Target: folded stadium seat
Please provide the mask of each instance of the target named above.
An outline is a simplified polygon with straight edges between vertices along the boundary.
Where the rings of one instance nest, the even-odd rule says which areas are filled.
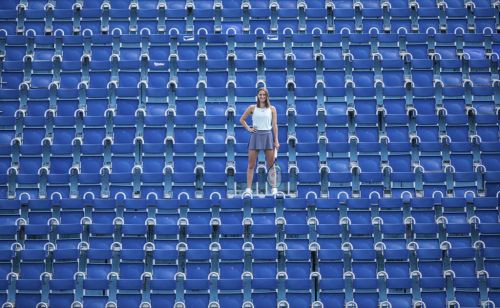
[[[435,306],[442,306],[446,305],[446,294],[444,290],[445,286],[445,282],[444,278],[432,277],[422,278],[421,277],[420,282],[421,294],[422,300],[426,305]]]
[[[317,241],[322,250],[341,249],[342,243],[341,234],[342,236],[342,227],[338,223],[339,219],[339,215],[338,211],[333,210],[329,211],[325,210],[326,211],[317,212],[317,218],[320,224],[316,227],[317,237]]]
[[[150,286],[151,290],[150,297],[150,301],[151,305],[156,307],[157,305],[162,306],[166,306],[168,307],[173,306],[176,301],[176,297],[175,293],[176,289],[176,281],[172,279],[159,279],[155,279],[151,280]]]
[[[211,237],[212,233],[211,226],[207,224],[208,225],[197,224],[197,225],[193,224],[187,226],[187,246],[191,249],[205,249],[210,246],[211,242],[212,242]],[[208,277],[208,268],[207,272],[204,277]]]
[[[217,280],[218,298],[218,302],[221,307],[237,307],[242,306],[243,302],[243,282],[241,278],[235,279],[221,279]]]
[[[372,307],[376,306],[379,301],[383,301],[379,299],[378,288],[378,283],[377,279],[371,278],[358,278],[356,277],[353,281],[354,296],[353,301],[358,305],[365,307]]]
[[[293,33],[299,33],[299,18],[300,18],[299,14],[300,10],[298,10],[296,6],[292,8],[287,8],[283,6],[283,3],[280,3],[280,9],[276,11],[278,12],[277,25],[277,29],[278,33],[289,33],[290,30],[292,34]]]
[[[330,249],[321,249],[319,252],[318,263],[320,278],[320,282],[329,280],[337,278],[342,276],[344,272],[344,263],[343,265],[344,252],[340,249]],[[323,289],[322,287],[319,288]]]
[[[307,7],[305,11],[305,27],[307,33],[314,33],[319,29],[321,33],[327,33],[327,11],[325,7],[321,1],[313,1],[311,4],[311,1],[306,1]]]
[[[492,101],[475,101],[473,104],[475,109],[478,111],[475,117],[476,123],[476,134],[481,138],[481,142],[494,142],[498,141],[498,128],[496,124],[497,123],[495,113],[494,105]]]
[[[461,306],[473,306],[477,305],[481,303],[479,289],[479,283],[477,278],[473,277],[469,278],[456,278],[453,280],[455,291],[455,298]]]
[[[342,1],[338,3],[338,7],[336,3],[336,8],[334,11],[334,23],[335,33],[356,33],[355,24],[355,17],[354,19],[355,13],[352,7],[352,1]]]
[[[445,10],[446,14],[446,23],[444,26],[442,23],[441,27],[445,26],[446,28],[447,33],[458,33],[456,32],[461,30],[460,29],[464,32],[466,32],[467,26],[467,13],[466,9],[462,7],[463,8],[448,8]]]
[[[140,306],[142,302],[142,293],[143,281],[138,279],[124,279],[120,277],[116,283],[117,293],[116,298],[117,296],[117,304],[121,306],[125,304],[128,305]]]
[[[368,155],[362,154],[358,156],[358,162],[360,170],[361,170],[359,176],[361,184],[361,191],[362,197],[368,197],[373,192],[378,192],[380,196],[383,195],[383,174],[381,171],[381,157],[378,155]],[[360,150],[360,145],[363,146],[363,142],[358,145],[358,150]],[[364,145],[369,146],[366,142]]]
[[[309,226],[305,224],[294,224],[293,221],[291,223],[287,222],[285,226],[285,235],[284,242],[287,248],[288,249],[292,249],[307,250],[309,246],[309,237],[310,233]]]
[[[401,61],[401,57],[399,54],[398,38],[397,34],[389,33],[379,33],[377,36],[377,52],[380,54],[382,62],[387,64],[390,63],[390,60],[396,60]],[[391,25],[394,26],[395,19],[391,19]],[[398,31],[391,31],[396,33]]]
[[[111,80],[111,62],[107,61],[93,61],[90,63],[89,84],[89,88],[102,88],[100,89],[106,88],[108,84]]]
[[[499,282],[500,282],[498,278],[488,278],[487,280],[488,294],[488,299],[494,303],[496,305],[498,305],[500,303],[499,292]]]
[[[424,249],[439,249],[438,229],[438,225],[433,222],[431,223],[416,223],[413,227],[414,241],[418,244],[420,249],[423,249],[419,252],[425,257],[425,253]]]
[[[321,277],[319,284],[319,301],[325,306],[343,306],[345,303],[345,293],[344,279],[340,278],[330,278],[326,279]]]
[[[154,64],[155,61],[159,61],[159,64],[164,64],[166,67],[168,63],[164,63],[160,61],[168,61],[171,53],[170,48],[171,48],[170,43],[170,37],[165,35],[161,35],[157,34],[158,35],[150,35],[149,38],[148,54],[150,62],[150,68],[151,66],[151,61]]]
[[[24,56],[28,53],[29,54],[33,54],[32,44],[28,50],[28,36],[20,36],[8,35],[5,39],[5,62],[15,61],[16,62],[23,61]]]
[[[308,218],[307,205],[304,199],[297,198],[299,199],[284,199],[284,216],[287,224],[304,224],[308,223]]]
[[[153,278],[151,281],[151,286],[152,290],[151,299],[153,302],[153,298],[160,298],[163,296],[153,296],[156,290],[171,290],[168,281],[175,282],[174,278],[178,270],[177,260],[178,258],[178,252],[174,249],[156,249],[153,253],[153,261],[154,259],[152,275],[153,273]],[[160,285],[161,282],[163,282],[167,288],[163,289]]]
[[[251,282],[252,290],[252,302],[256,307],[273,306],[277,304],[277,296],[278,280],[275,278],[276,274],[272,277],[259,278],[254,276]]]
[[[84,41],[82,36],[74,36],[66,35],[68,36],[63,36],[62,57],[63,62],[62,63],[66,62],[81,61],[82,57],[84,53],[83,47]],[[66,33],[68,34],[72,32]]]
[[[109,300],[109,295],[110,291],[109,287],[112,282],[105,278],[98,279],[86,278],[83,282],[83,304],[86,307],[104,307]]]
[[[226,168],[227,160],[225,157],[209,157],[205,156],[203,160],[205,165],[205,169],[203,175],[203,187],[204,193],[208,195],[214,191],[224,192],[228,189],[227,184],[228,176]]]
[[[44,117],[48,108],[49,110],[50,100],[50,92],[46,89],[31,89],[26,93],[28,94],[27,107],[28,118],[24,119],[26,125],[44,126],[40,124],[40,118],[34,118],[37,117]],[[29,121],[29,119],[36,120],[34,121]]]
[[[125,224],[122,228],[122,237],[121,241],[123,249],[136,249],[144,247],[147,241],[146,237],[147,235],[148,227],[144,224]]]
[[[370,41],[370,34],[349,34],[349,42],[348,51],[352,56],[352,60],[356,60],[371,59],[371,49],[369,45]]]
[[[390,18],[389,16],[390,28],[390,33],[398,33],[402,32],[407,33],[411,33],[411,12],[409,8],[408,9],[408,4],[401,1],[388,1],[391,5],[391,9],[389,10]]]
[[[74,275],[78,272],[78,258],[80,257],[80,253],[76,247],[67,249],[58,246],[58,249],[54,251],[53,267],[52,272],[52,279],[61,280],[71,279],[72,280],[74,279]],[[73,300],[73,296],[71,296],[71,303]]]
[[[42,162],[41,151],[40,146],[32,145],[25,145],[21,147],[21,155],[19,159],[19,167],[16,173],[16,179],[17,187],[16,191],[18,195],[24,192],[28,193],[30,196],[35,198],[38,197],[39,191],[38,187],[35,187],[37,182],[39,181],[34,178],[38,178],[38,172],[42,166]],[[36,156],[27,156],[34,152]],[[25,129],[25,135],[26,137],[27,130]],[[32,134],[27,136],[33,136]]]
[[[499,229],[497,224],[490,224],[484,223],[479,225],[480,240],[484,242],[487,247],[499,247],[500,245],[498,239]],[[496,270],[494,271],[497,273],[493,274],[498,276],[498,272]]]
[[[434,77],[432,67],[432,62],[427,60],[422,60],[420,61],[416,60],[412,60],[412,71],[411,75],[412,87],[413,93],[418,96],[434,96],[433,83],[433,79]]]
[[[451,223],[446,226],[446,230],[448,234],[447,239],[450,244],[454,247],[459,248],[465,248],[473,246],[471,242],[471,226],[467,223]],[[446,217],[450,217],[449,213]]]
[[[184,2],[179,1],[177,6],[169,5],[167,2],[167,8],[165,11],[165,22],[164,29],[160,29],[164,27],[160,27],[159,32],[161,33],[164,31],[169,33],[169,35],[173,31],[177,30],[177,33],[181,34],[186,33],[187,29],[186,25],[187,15],[188,11],[186,10]]]
[[[464,115],[448,115],[445,117],[446,125],[446,132],[449,137],[451,142],[468,142],[469,138],[468,116]]]
[[[212,33],[216,32],[215,28],[216,10],[212,1],[203,1],[196,4],[195,9],[193,13],[193,24],[194,30],[193,28],[194,33],[198,33],[201,29],[205,29],[208,33]],[[188,13],[188,19],[190,16]],[[189,20],[188,23],[189,26]]]
[[[454,190],[456,195],[459,196],[465,195],[466,192],[469,191],[477,192],[477,175],[473,166],[473,156],[470,151],[462,152],[464,150],[469,148],[461,145],[462,149],[453,152],[450,156],[451,164],[454,169],[453,177],[454,181]]]
[[[27,215],[28,223],[36,225],[44,225],[48,224],[50,219],[52,216],[52,211],[51,204],[50,200],[40,199],[32,199],[27,202],[28,207],[27,208]]]
[[[438,8],[434,7],[419,7],[417,12],[418,16],[418,20],[419,32],[422,33],[428,33],[429,29],[434,29],[437,33],[440,29],[439,24],[439,19],[440,11]]]
[[[41,301],[41,294],[40,290],[42,289],[42,282],[39,277],[31,279],[22,279],[16,280],[15,285],[16,290],[15,303],[20,306],[25,307],[36,307]]]
[[[276,249],[277,240],[276,239],[276,233],[278,229],[274,224],[270,225],[265,224],[260,222],[260,218],[259,220],[255,215],[252,217],[255,221],[251,227],[251,231],[252,237],[251,241],[253,245],[255,250],[263,250],[263,252],[270,253]],[[262,257],[267,258],[269,257],[266,254]],[[269,218],[274,218],[273,216]]]
[[[249,87],[255,88],[257,81],[256,61],[253,59],[244,59],[240,60],[239,58],[235,61],[236,69],[236,87]],[[238,53],[237,56],[238,58]]]
[[[399,154],[392,154],[395,152],[391,152],[388,157],[389,165],[391,168],[390,178],[392,183],[392,189],[396,188],[407,189],[412,192],[413,190],[415,179],[415,173],[413,169],[413,166],[411,154],[407,152]]]
[[[411,55],[411,59],[428,59],[428,39],[426,34],[418,33],[407,33],[406,36],[406,47],[401,51],[405,51]]]
[[[112,36],[104,35],[93,35],[91,38],[91,59],[94,61],[110,61],[110,58],[113,53],[112,40]],[[86,54],[86,50],[84,47],[84,54]]]
[[[243,203],[241,199],[221,199],[220,208],[220,220],[222,225],[228,224],[229,225],[233,225],[242,224],[243,220]]]
[[[16,236],[17,238],[18,227],[14,225],[5,225],[0,228],[0,233],[1,237],[0,242],[0,247],[2,247],[2,249],[6,251],[12,249],[12,245],[18,242]],[[6,272],[8,267],[10,273],[10,265],[8,266],[3,265],[1,266],[0,267],[3,274],[4,269]],[[6,274],[9,272],[5,273]]]
[[[496,196],[497,189],[500,181],[500,177],[498,165],[498,156],[499,148],[497,143],[484,142],[480,144],[481,152],[481,162],[484,166],[486,170],[485,176],[486,186],[486,195],[492,197]]]
[[[232,14],[227,18],[228,22],[223,22],[223,30],[232,28],[237,31],[248,31],[251,33],[255,33],[260,29],[262,29],[263,33],[271,33],[271,11],[268,5],[265,7],[258,7],[254,8],[254,4],[251,4],[251,10],[247,13],[245,13],[245,10],[232,10],[231,12],[227,11],[226,15]],[[249,22],[248,26],[243,25],[243,29],[241,26],[241,19],[236,18],[242,16],[242,12],[244,17],[248,15]]]
[[[418,224],[422,223],[427,224],[435,223],[437,217],[435,212],[434,205],[434,200],[429,197],[424,197],[422,198],[413,198],[411,202],[411,208],[410,215],[406,219],[414,220],[415,223]]]
[[[380,5],[378,1],[369,2],[365,0],[363,4],[362,17],[363,29],[363,33],[372,33],[372,31],[379,33],[383,32],[383,12],[380,8]]]
[[[82,66],[79,60],[72,61],[68,60],[64,60],[61,65],[60,82],[60,87],[63,89],[76,89],[79,85],[82,80]]]
[[[289,278],[285,281],[286,293],[286,298],[287,302],[293,305],[297,304],[303,306],[310,306],[313,298],[312,295],[312,287],[314,284],[312,280],[307,279],[299,279]]]
[[[306,183],[320,183],[319,162],[319,155],[318,138],[317,140],[318,133],[317,128],[308,125],[313,123],[302,121],[306,119],[303,115],[296,118],[297,122],[297,126],[295,130],[298,143],[296,144],[297,158],[297,165],[300,172],[298,173],[299,179],[299,187],[301,182]],[[310,191],[311,187],[305,186],[305,191]],[[313,122],[315,117],[309,117]]]
[[[156,229],[160,226],[168,226],[162,229],[166,232],[172,232],[172,234],[177,234],[179,229],[175,228],[169,228],[173,226],[175,227],[178,223],[180,217],[179,208],[177,200],[164,199],[160,199],[148,206],[150,207],[149,210],[154,212],[154,216],[156,223]],[[157,235],[160,235],[159,231],[156,231]],[[161,233],[167,235],[171,233]],[[156,244],[156,246],[160,245],[161,244]]]
[[[122,249],[120,253],[119,276],[121,280],[128,280],[132,281],[135,280],[142,281],[145,270],[145,253],[141,246],[139,249]],[[130,296],[131,297],[137,297],[141,288],[139,287],[136,292],[135,296]],[[124,296],[125,298],[130,297],[128,296]]]
[[[188,201],[188,205],[187,218],[190,225],[210,225],[212,216],[211,209],[211,204],[210,200],[206,199],[193,199]]]
[[[54,69],[52,61],[41,61],[33,61],[32,66],[32,71],[30,81],[30,87],[33,89],[48,89],[49,85],[53,80],[52,79]]]
[[[14,3],[10,3],[8,4],[14,7],[9,8],[4,6],[3,11],[4,11],[0,20],[3,26],[3,29],[7,32],[4,34],[8,35],[12,35],[16,34],[16,31],[18,31],[17,27],[18,13],[16,10],[17,3],[16,5],[15,1]],[[22,21],[22,16],[19,17],[20,21]],[[19,28],[19,31],[22,31],[22,28]]]
[[[400,224],[404,222],[403,218],[404,214],[402,210],[404,204],[406,205],[401,199],[397,198],[385,199],[379,199],[379,216],[382,220],[384,224],[395,225]],[[391,231],[388,228],[387,231]]]
[[[5,124],[1,128],[3,132],[13,127],[15,123],[14,116],[15,112],[19,109],[20,102],[19,99],[20,95],[18,90],[6,89],[0,89],[2,95],[0,107],[0,113]],[[8,143],[6,144],[10,143],[10,138]]]
[[[411,294],[412,283],[411,279],[407,278],[389,278],[386,283],[387,285],[387,296],[388,300],[393,306],[396,305],[399,307],[412,307],[412,292]]]
[[[21,279],[40,279],[45,272],[46,272],[45,261],[47,254],[42,247],[38,249],[34,247],[27,247],[26,250],[21,251],[20,256],[20,261],[19,266],[18,273]]]
[[[453,197],[449,198],[442,198],[442,214],[447,220],[448,224],[463,224],[467,223],[467,212],[466,207],[468,206],[465,198],[459,197]]]
[[[223,249],[238,251],[243,247],[244,241],[243,237],[244,229],[243,225],[241,224],[230,224],[232,225],[227,224],[220,227],[220,234],[219,243]]]
[[[130,17],[132,10],[126,9],[119,9],[112,7],[110,11],[109,12],[109,22],[105,16],[104,21],[108,22],[109,24],[108,26],[110,30],[109,29],[110,34],[113,30],[117,29],[121,30],[121,33],[125,34],[125,35],[129,33],[129,29]]]
[[[476,197],[473,202],[474,210],[474,215],[478,217],[482,223],[494,223],[497,221],[498,211],[497,213],[498,205],[498,201],[497,197]]]
[[[401,96],[405,85],[404,76],[404,68],[402,60],[398,59],[387,59],[383,58],[381,62],[382,68],[382,74],[383,88],[384,95],[391,97],[397,96]]]
[[[111,224],[102,224],[93,222],[89,229],[90,234],[89,239],[90,248],[91,247],[102,250],[108,249],[112,246],[115,241],[114,238],[115,230],[115,226]]]
[[[206,279],[209,277],[209,273],[212,272],[210,261],[211,253],[210,255],[210,250],[206,249],[209,247],[203,249],[200,247],[192,249],[187,243],[189,248],[186,253],[186,273],[187,279]]]
[[[474,10],[474,18],[475,32],[478,34],[488,33],[489,30],[493,32],[498,29],[498,25],[495,21],[495,12],[493,8],[492,9],[486,1],[484,4]]]
[[[59,249],[76,249],[80,243],[82,236],[83,228],[79,220],[77,224],[73,224],[67,223],[58,225],[57,229],[57,233],[56,244]]]
[[[52,31],[53,33],[58,30],[62,30],[66,35],[73,34],[78,34],[80,30],[79,26],[77,26],[76,21],[74,26],[73,19],[74,15],[73,11],[70,7],[74,4],[72,0],[70,3],[66,3],[71,6],[68,8],[60,9],[59,3],[56,4],[56,8],[53,12],[53,20],[50,20],[51,26],[47,22],[46,29]],[[80,18],[74,18],[79,21]]]
[[[351,212],[348,218],[355,221],[349,225],[349,242],[351,246],[355,249],[371,249],[374,244],[374,240],[373,235],[374,229],[372,225],[365,224],[361,224],[357,223],[358,218],[354,218],[352,215],[356,212]],[[357,213],[364,214],[364,213],[358,211]],[[366,217],[369,215],[362,215]]]
[[[1,75],[2,77],[2,88],[11,89],[18,89],[20,85],[23,81],[24,64],[20,61],[6,61],[3,66],[3,70]]]
[[[86,262],[86,278],[91,279],[106,279],[112,272],[112,266],[111,262],[112,258],[112,251],[110,250],[110,246],[104,248],[99,248],[95,247],[90,249],[87,251],[85,260]]]
[[[2,202],[2,207],[0,210],[0,225],[15,225],[18,223],[18,219],[21,218],[21,212],[20,214],[21,204],[19,200],[5,200],[3,201]]]
[[[51,279],[49,282],[49,287],[50,291],[48,301],[49,299],[49,305],[60,306],[70,306],[76,300],[74,295],[76,287],[76,283],[72,276],[71,278],[67,279]]]
[[[352,76],[354,84],[354,95],[358,97],[370,97],[374,96],[375,92],[374,87],[374,74],[373,70],[374,68],[374,64],[373,60],[364,59],[358,60],[355,59],[352,63],[354,71],[353,70]]]
[[[240,248],[236,249],[221,249],[219,256],[219,271],[220,279],[225,280],[231,280],[235,281],[240,279],[241,281],[244,270],[244,252]]]
[[[23,28],[23,32],[29,30],[33,30],[37,34],[41,35],[45,33],[45,20],[46,14],[42,7],[38,8],[34,5],[32,6],[30,5],[29,9],[25,11],[24,15]]]
[[[135,60],[120,60],[119,63],[118,81],[120,87],[129,88],[137,88],[140,81],[140,62]]]

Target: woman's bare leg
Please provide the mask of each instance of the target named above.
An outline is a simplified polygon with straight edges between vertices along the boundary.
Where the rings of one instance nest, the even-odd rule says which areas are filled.
[[[254,175],[254,171],[256,164],[256,160],[258,155],[258,151],[256,150],[249,150],[248,153],[248,158],[247,177],[247,188],[252,188],[253,177]]]
[[[270,168],[272,165],[274,161],[274,149],[267,149],[269,150],[265,150],[265,156],[267,164],[267,168]],[[273,179],[272,187],[274,188],[276,186],[274,182],[275,179]]]

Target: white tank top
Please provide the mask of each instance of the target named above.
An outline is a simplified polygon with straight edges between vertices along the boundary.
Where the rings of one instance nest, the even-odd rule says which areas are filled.
[[[272,128],[272,113],[271,108],[260,108],[256,106],[254,109],[253,113],[252,118],[253,127],[257,129],[258,130],[271,130]]]

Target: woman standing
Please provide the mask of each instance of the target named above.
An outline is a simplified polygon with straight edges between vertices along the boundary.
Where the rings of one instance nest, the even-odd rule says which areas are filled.
[[[252,186],[254,171],[258,154],[260,150],[264,150],[268,168],[273,164],[274,158],[274,149],[278,149],[280,145],[278,140],[277,113],[275,107],[271,106],[269,98],[269,91],[265,88],[259,88],[257,95],[257,101],[255,105],[249,106],[241,117],[240,122],[245,129],[251,134],[248,146],[247,189],[246,187],[245,193],[250,194],[252,193]],[[253,126],[251,128],[246,122],[246,118],[251,114]],[[277,188],[273,187],[272,192],[273,194],[277,194]]]

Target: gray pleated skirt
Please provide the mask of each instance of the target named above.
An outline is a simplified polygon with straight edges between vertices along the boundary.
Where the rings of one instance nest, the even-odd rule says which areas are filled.
[[[271,130],[257,130],[256,132],[252,133],[249,141],[248,148],[250,150],[263,150],[272,149],[274,148],[273,143],[273,134]]]

